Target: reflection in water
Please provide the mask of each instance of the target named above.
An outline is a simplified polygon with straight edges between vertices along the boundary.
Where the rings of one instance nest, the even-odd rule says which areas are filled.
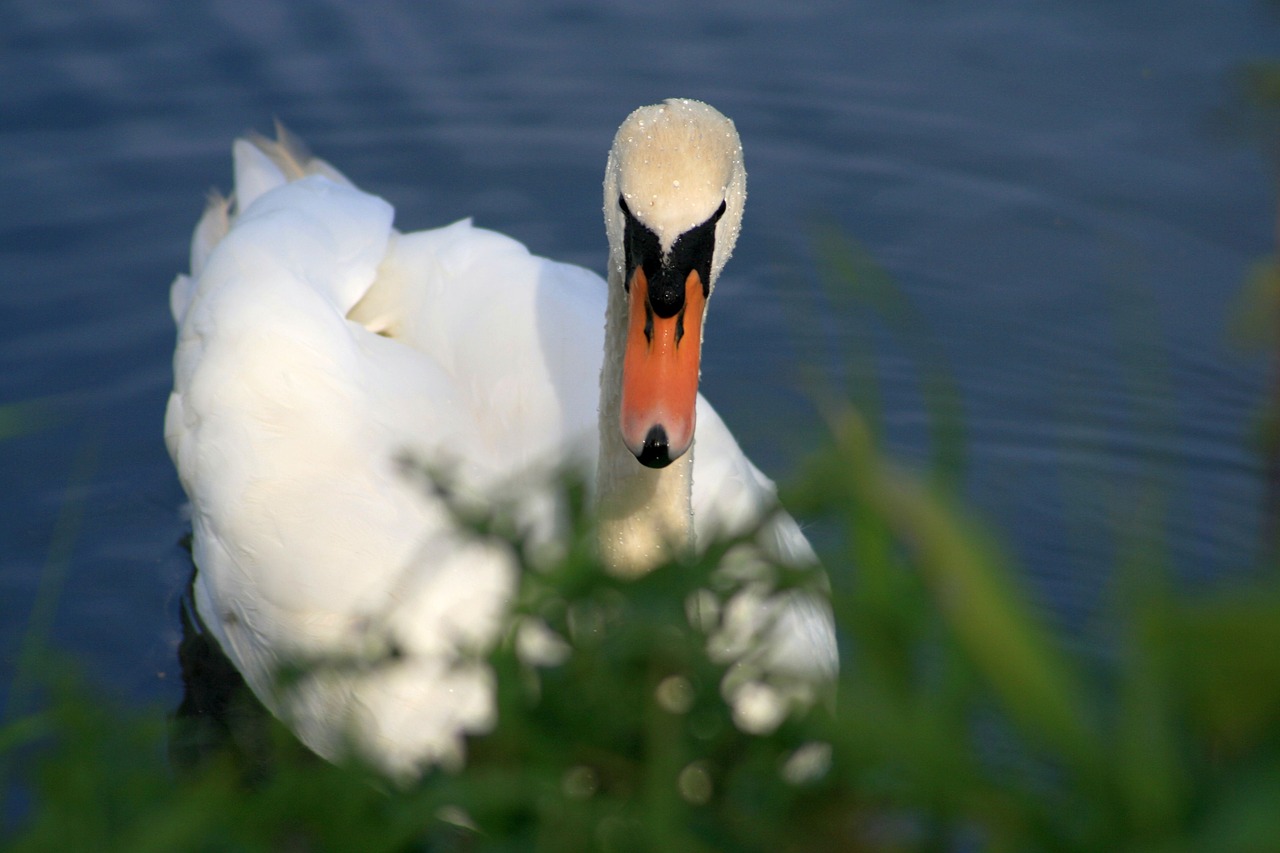
[[[179,771],[194,771],[209,761],[226,755],[250,782],[265,773],[270,762],[272,738],[280,735],[269,711],[258,701],[212,635],[204,627],[195,607],[193,587],[197,570],[192,566],[191,580],[180,604],[181,639],[177,651],[182,678],[183,698],[173,714],[169,740],[170,761]]]

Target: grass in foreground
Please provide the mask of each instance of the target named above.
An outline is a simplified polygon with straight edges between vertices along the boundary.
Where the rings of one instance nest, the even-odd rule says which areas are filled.
[[[1280,838],[1280,588],[1264,584],[1189,602],[1167,588],[1158,569],[1134,567],[1120,610],[1117,655],[1103,671],[1068,660],[1037,620],[995,543],[936,488],[894,468],[876,452],[868,429],[850,409],[830,415],[830,440],[786,497],[798,515],[832,524],[839,534],[828,558],[841,644],[842,670],[831,699],[800,710],[766,737],[739,732],[720,694],[726,673],[703,652],[720,601],[735,591],[713,568],[719,548],[698,563],[668,566],[635,583],[609,578],[593,562],[583,513],[568,557],[553,570],[524,574],[517,616],[540,620],[569,643],[570,654],[558,665],[535,667],[521,661],[513,635],[493,652],[501,720],[493,733],[472,741],[466,771],[434,774],[401,790],[358,767],[335,767],[313,758],[271,720],[252,720],[233,734],[238,751],[215,749],[177,771],[166,753],[171,734],[163,716],[113,708],[76,676],[54,680],[44,710],[0,726],[0,759],[30,797],[31,811],[7,840],[13,850],[749,851],[951,850],[1263,850]],[[778,586],[817,583],[805,573],[783,572]],[[696,596],[704,605],[698,627],[690,626],[687,603]]]

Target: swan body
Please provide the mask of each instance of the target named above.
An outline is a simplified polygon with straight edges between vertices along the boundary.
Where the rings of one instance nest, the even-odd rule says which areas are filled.
[[[409,234],[395,231],[391,205],[358,189],[324,161],[306,158],[288,139],[236,141],[234,201],[213,201],[192,236],[191,274],[177,276],[170,303],[179,330],[164,437],[191,505],[196,606],[201,619],[256,693],[313,751],[332,759],[354,750],[392,775],[411,775],[428,763],[459,764],[465,736],[493,725],[492,675],[480,654],[495,640],[517,581],[513,556],[458,529],[449,508],[402,470],[406,454],[447,470],[459,493],[472,500],[510,499],[514,513],[536,536],[552,544],[556,534],[555,471],[569,465],[596,472],[603,558],[618,572],[640,572],[693,544],[750,529],[775,508],[774,486],[745,457],[721,419],[696,390],[696,361],[688,410],[641,394],[666,385],[621,387],[633,356],[623,356],[628,293],[647,290],[656,305],[663,269],[651,264],[649,281],[629,268],[635,246],[655,240],[664,258],[683,250],[680,236],[709,221],[717,244],[687,281],[690,307],[707,297],[737,235],[746,188],[733,124],[702,103],[671,101],[637,111],[619,131],[606,173],[606,226],[611,246],[607,282],[585,269],[534,256],[515,240],[464,222]],[[821,677],[836,667],[830,616],[816,600],[793,599],[775,623],[771,655],[783,665]],[[776,512],[760,534],[759,548],[793,565],[813,562],[812,552],[793,520]],[[282,690],[275,676],[288,663],[349,658],[351,666],[324,668]],[[393,645],[400,654],[377,666],[361,666]],[[683,308],[680,333],[698,325]],[[668,318],[656,317],[658,344]]]

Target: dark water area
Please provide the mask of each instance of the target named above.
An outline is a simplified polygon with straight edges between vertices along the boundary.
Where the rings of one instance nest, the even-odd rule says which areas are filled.
[[[873,348],[888,447],[909,462],[927,457],[929,431],[919,362],[874,316],[803,310],[820,301],[814,244],[820,226],[832,225],[864,246],[900,287],[961,394],[967,437],[967,496],[1010,546],[1029,587],[1057,622],[1085,635],[1106,604],[1111,573],[1138,499],[1154,488],[1166,505],[1171,561],[1187,582],[1205,584],[1249,569],[1261,533],[1262,465],[1249,442],[1268,376],[1265,360],[1230,343],[1227,322],[1249,264],[1275,247],[1272,168],[1236,121],[1232,84],[1244,62],[1278,55],[1280,16],[1265,2],[978,2],[620,3],[216,2],[205,4],[15,0],[0,7],[0,404],[42,400],[45,419],[2,444],[0,513],[0,695],[40,595],[53,604],[51,643],[129,699],[176,703],[177,600],[187,577],[181,493],[161,436],[173,341],[167,285],[187,264],[188,239],[209,188],[230,186],[230,140],[278,117],[359,184],[394,203],[401,229],[437,226],[465,216],[522,240],[535,252],[602,270],[605,248],[599,208],[604,156],[618,123],[633,107],[673,95],[707,99],[735,120],[745,143],[750,191],[744,234],[716,297],[705,354],[704,389],[760,465],[783,480],[814,439],[817,420],[798,385],[803,363],[815,357],[838,375],[842,352]]]

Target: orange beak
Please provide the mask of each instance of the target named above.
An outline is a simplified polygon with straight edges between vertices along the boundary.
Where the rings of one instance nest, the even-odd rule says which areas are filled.
[[[700,363],[701,331],[706,301],[703,284],[697,271],[690,271],[685,282],[684,304],[674,316],[666,318],[657,317],[650,303],[648,282],[642,267],[636,267],[629,286],[630,309],[623,366],[620,423],[624,443],[642,463],[653,468],[664,467],[686,452],[693,442]]]

